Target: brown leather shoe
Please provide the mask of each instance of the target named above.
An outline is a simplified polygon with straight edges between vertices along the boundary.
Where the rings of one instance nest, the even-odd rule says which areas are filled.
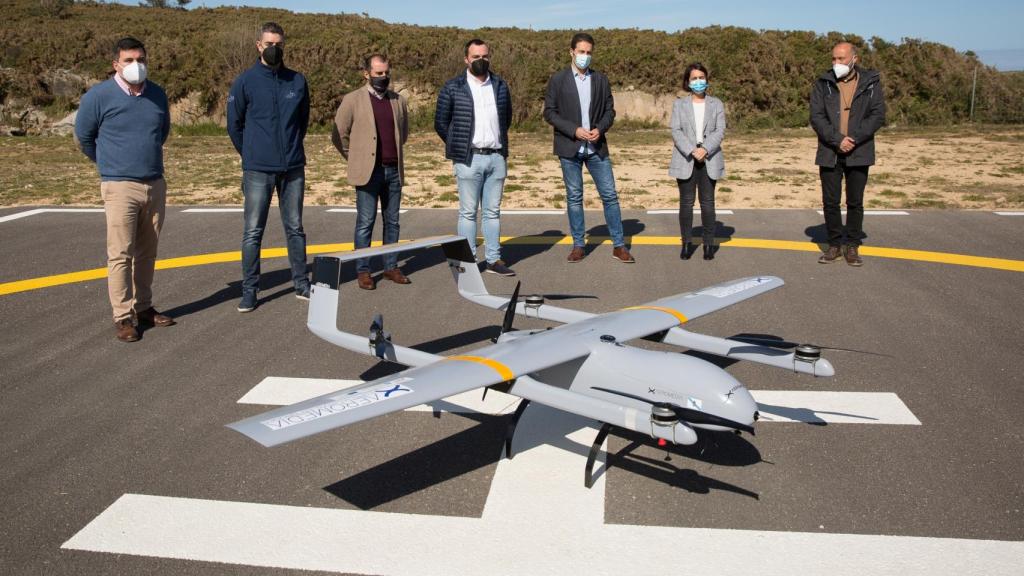
[[[846,248],[845,257],[846,262],[849,266],[859,267],[863,265],[863,261],[858,253],[858,246],[851,245]]]
[[[139,323],[144,325],[164,327],[173,325],[176,323],[174,319],[166,315],[159,313],[155,308],[151,307],[149,309],[136,313]]]
[[[410,280],[397,268],[392,269],[384,271],[382,274],[383,277],[388,279],[395,283],[400,284],[411,284],[411,280]]]
[[[375,290],[375,284],[369,272],[358,272],[357,275],[357,280],[359,288],[366,290]]]
[[[613,249],[612,257],[624,263],[635,263],[635,259],[631,255],[625,246],[621,246]]]
[[[585,255],[583,248],[574,246],[567,258],[567,262],[572,263],[577,263],[584,259]]]
[[[819,257],[818,262],[824,264],[835,262],[840,259],[841,255],[840,247],[836,245],[830,245],[827,251]]]
[[[116,337],[119,341],[126,342],[134,342],[140,339],[139,333],[129,318],[115,323]]]

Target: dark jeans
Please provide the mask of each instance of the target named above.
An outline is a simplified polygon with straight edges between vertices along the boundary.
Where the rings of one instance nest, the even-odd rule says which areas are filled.
[[[843,225],[840,204],[842,196],[842,183],[845,176],[846,183],[846,195],[847,219],[845,231],[846,243],[855,246],[860,246],[862,240],[865,236],[862,230],[863,216],[863,198],[868,176],[868,166],[849,167],[845,165],[845,158],[839,158],[835,167],[819,167],[822,190],[823,211],[827,230],[827,241],[830,246],[840,246],[843,242]]]
[[[306,260],[306,238],[302,225],[302,216],[304,189],[304,166],[282,173],[275,173],[247,170],[243,172],[242,187],[244,198],[244,230],[242,244],[242,293],[258,291],[259,286],[261,245],[273,192],[277,190],[281,217],[286,237],[288,255],[294,287],[299,289],[309,285]]]
[[[713,245],[716,223],[714,196],[716,181],[709,178],[707,171],[706,164],[702,162],[695,162],[692,175],[689,179],[677,179],[680,200],[679,215],[680,232],[684,243],[689,243],[692,238],[693,209],[695,198],[698,194],[701,211],[701,221],[703,229],[703,243]]]
[[[356,187],[356,197],[357,216],[354,241],[356,249],[369,247],[376,218],[378,199],[380,203],[380,210],[383,220],[383,244],[396,243],[399,239],[399,216],[402,186],[398,166],[376,166],[369,180],[365,185]],[[397,268],[397,252],[383,256],[385,271]],[[356,261],[356,272],[370,272],[370,258],[361,258]]]

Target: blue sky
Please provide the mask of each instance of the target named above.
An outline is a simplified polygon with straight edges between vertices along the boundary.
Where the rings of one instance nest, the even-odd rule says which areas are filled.
[[[865,37],[878,36],[894,42],[906,36],[950,44],[960,50],[1024,49],[1024,3],[1019,0],[978,0],[971,2],[944,0],[921,1],[879,0],[855,0],[848,2],[813,2],[793,0],[757,1],[688,2],[677,0],[566,0],[551,2],[516,0],[511,2],[444,0],[422,2],[382,1],[337,1],[321,0],[220,2],[208,0],[193,0],[192,6],[243,5],[283,8],[298,12],[364,13],[391,22],[452,26],[467,28],[510,26],[544,29],[597,28],[651,28],[670,31],[714,24],[742,26],[757,29],[794,29],[824,32],[836,30],[858,34]]]
[[[648,28],[671,31],[716,24],[741,26],[756,29],[811,30],[818,32],[839,31],[894,41],[907,37],[939,42],[950,45],[961,51],[973,50],[989,61],[988,53],[997,52],[1004,58],[1024,60],[1024,0],[977,0],[970,2],[947,0],[917,1],[885,0],[856,0],[849,2],[816,2],[792,0],[754,1],[687,2],[683,0],[561,0],[547,3],[534,0],[493,1],[437,0],[423,2],[383,1],[335,1],[321,0],[220,2],[212,0],[193,0],[192,6],[243,5],[282,8],[299,12],[362,13],[391,22],[468,28],[512,26],[537,29]]]

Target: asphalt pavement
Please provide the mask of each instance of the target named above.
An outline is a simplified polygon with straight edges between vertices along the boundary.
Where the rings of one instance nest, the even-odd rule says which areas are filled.
[[[1014,555],[1024,543],[1024,441],[1017,421],[1024,407],[1024,273],[993,267],[875,256],[865,250],[865,266],[819,265],[813,251],[731,244],[727,240],[822,242],[822,217],[813,210],[737,210],[719,217],[720,248],[714,261],[680,260],[676,216],[629,211],[623,214],[636,264],[614,261],[609,243],[592,244],[583,263],[565,263],[570,246],[555,243],[569,232],[564,215],[503,215],[504,257],[519,275],[513,279],[484,274],[492,293],[509,293],[519,279],[525,292],[579,295],[556,304],[600,313],[750,275],[776,275],[787,282],[783,288],[691,322],[689,330],[720,336],[757,334],[873,353],[825,350],[838,375],[819,380],[751,363],[720,364],[753,391],[836,391],[895,394],[921,425],[847,424],[818,421],[759,425],[756,438],[725,436],[702,453],[687,447],[667,451],[638,436],[614,433],[609,440],[602,512],[605,524],[776,533],[920,537],[1004,543]],[[268,450],[223,426],[268,408],[236,402],[267,377],[369,380],[402,369],[339,349],[315,337],[305,327],[306,302],[293,298],[286,257],[265,259],[258,310],[239,315],[240,265],[236,260],[158,270],[154,284],[155,306],[179,320],[174,327],[147,329],[137,344],[116,342],[103,278],[0,294],[0,503],[0,573],[285,574],[299,568],[362,572],[345,564],[289,563],[149,550],[108,553],[61,547],[126,494],[199,501],[271,504],[308,509],[310,527],[320,510],[374,511],[435,517],[482,518],[495,477],[509,416],[402,412]],[[363,334],[375,313],[382,313],[395,342],[446,355],[473,350],[496,334],[502,315],[459,298],[439,253],[404,254],[401,264],[413,283],[403,287],[383,280],[373,293],[356,288],[351,267],[345,269],[339,327]],[[25,209],[0,209],[0,284],[105,267],[103,214],[46,212],[2,222]],[[866,216],[867,246],[985,257],[1019,265],[1024,251],[1024,218],[984,212],[914,211],[902,216]],[[242,226],[239,212],[193,213],[172,205],[160,241],[161,260],[238,251]],[[351,242],[355,215],[312,206],[304,212],[309,246]],[[411,210],[401,216],[403,239],[454,233],[456,211]],[[1003,573],[1002,550],[974,558],[981,573]],[[276,208],[269,219],[264,248],[285,246]],[[588,229],[595,238],[607,234],[600,211],[587,211]],[[546,491],[543,477],[523,489],[524,499]],[[543,321],[516,319],[519,329],[546,326]],[[444,558],[433,559],[424,573],[443,570]]]

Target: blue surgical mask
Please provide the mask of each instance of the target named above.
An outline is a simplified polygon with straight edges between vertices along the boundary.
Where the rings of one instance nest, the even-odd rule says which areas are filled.
[[[576,67],[581,70],[586,70],[589,66],[592,59],[592,55],[580,54],[576,54],[574,60]]]
[[[690,81],[689,86],[692,91],[699,94],[705,92],[707,88],[708,82],[704,79],[698,79]]]

